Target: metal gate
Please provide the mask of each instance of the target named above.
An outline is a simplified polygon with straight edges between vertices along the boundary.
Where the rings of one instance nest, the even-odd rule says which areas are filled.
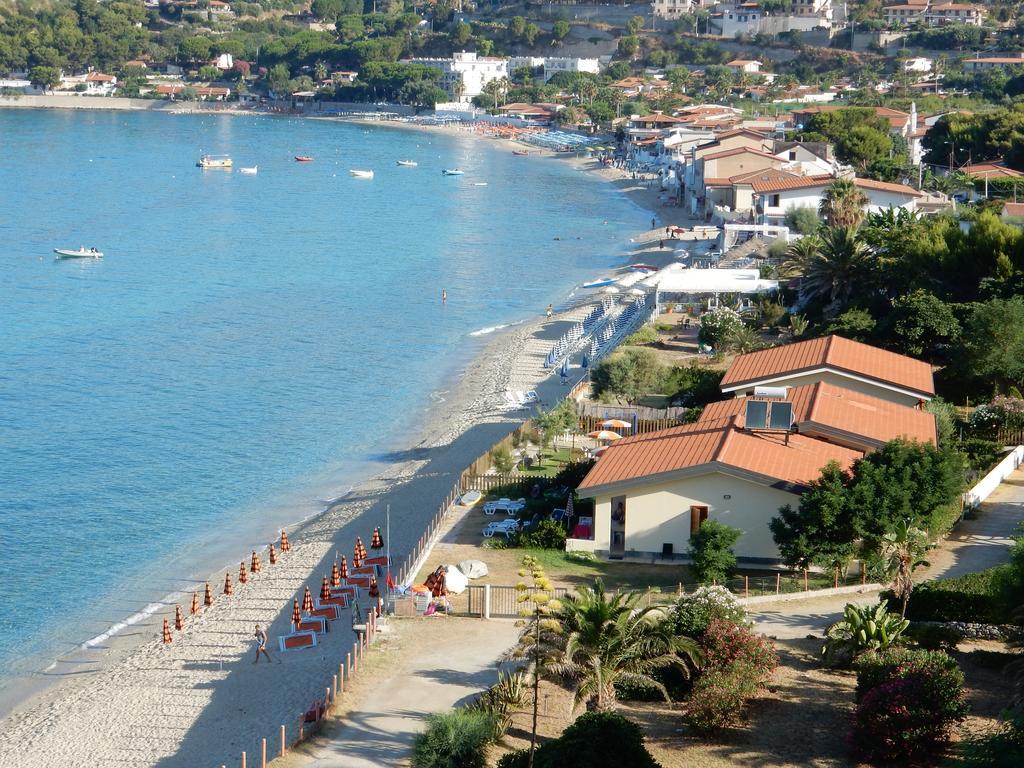
[[[490,615],[494,618],[513,618],[520,617],[524,604],[519,601],[521,592],[513,586],[502,586],[490,585],[491,594]],[[468,616],[480,617],[484,616],[485,589],[484,585],[474,585],[467,588],[468,599],[465,612],[455,611]],[[554,599],[561,599],[567,594],[568,590],[564,588],[556,588],[553,592]],[[534,594],[544,591],[536,588],[530,588],[525,591],[530,594]]]

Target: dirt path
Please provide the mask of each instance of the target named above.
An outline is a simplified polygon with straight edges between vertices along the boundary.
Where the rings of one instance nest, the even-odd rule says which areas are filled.
[[[319,737],[295,751],[284,765],[288,768],[373,768],[407,765],[415,735],[424,728],[426,715],[464,703],[495,682],[498,658],[517,642],[519,631],[513,621],[447,618],[392,620],[386,648],[369,675],[361,675],[362,685],[348,692],[348,711],[330,720]]]

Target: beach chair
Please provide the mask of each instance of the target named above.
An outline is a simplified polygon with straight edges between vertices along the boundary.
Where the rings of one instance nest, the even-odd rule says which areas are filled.
[[[335,604],[323,605],[322,604],[314,608],[315,609],[308,616],[322,618],[328,621],[333,621],[340,618],[340,609],[346,606],[339,606]]]
[[[564,521],[566,512],[565,508],[557,508],[552,510],[550,517],[551,520],[560,523]]]
[[[354,598],[347,594],[331,594],[329,597],[324,599],[318,598],[314,600],[314,605],[318,608],[325,608],[329,607],[333,608],[344,609],[348,608],[351,602]]]
[[[305,648],[317,647],[317,640],[316,633],[311,631],[298,631],[279,636],[279,650],[283,653],[287,651],[297,650]]]
[[[539,396],[535,390],[532,390],[525,393],[526,402],[530,404],[540,403]]]
[[[295,628],[297,632],[305,631],[309,631],[322,634],[328,632],[328,622],[326,618],[320,616],[306,615],[298,624]]]

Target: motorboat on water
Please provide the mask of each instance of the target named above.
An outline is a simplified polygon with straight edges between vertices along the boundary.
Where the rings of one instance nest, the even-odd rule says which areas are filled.
[[[398,160],[396,162],[398,166],[405,167],[417,167],[418,163],[416,161],[408,160]]]
[[[360,178],[374,178],[374,170],[360,170],[350,169],[349,172],[353,177]]]
[[[310,156],[302,155],[298,155],[294,157],[296,162],[305,163],[312,162],[314,157]]]
[[[446,176],[460,176],[464,175],[464,171],[458,168],[453,169],[443,169],[442,174]]]
[[[611,285],[616,281],[613,278],[603,277],[592,281],[583,283],[582,288],[599,288]]]
[[[233,165],[233,160],[227,155],[203,155],[196,163],[197,167],[204,169],[230,169]]]
[[[514,150],[513,149],[512,154],[516,156],[527,156],[530,154],[528,150]]]
[[[83,246],[76,250],[55,248],[54,251],[58,258],[100,258],[104,256],[103,252],[93,247],[87,248]]]
[[[481,187],[488,186],[488,182],[475,182],[474,181],[473,186]]]
[[[251,167],[242,167],[239,169],[242,174],[247,174],[254,175],[258,173],[258,166]]]

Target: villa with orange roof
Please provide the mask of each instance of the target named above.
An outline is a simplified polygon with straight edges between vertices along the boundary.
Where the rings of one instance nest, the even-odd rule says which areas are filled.
[[[936,419],[920,405],[935,393],[929,364],[836,336],[829,336],[738,356],[722,380],[722,391],[737,397],[708,405],[698,422],[625,438],[607,447],[578,487],[579,496],[595,500],[594,518],[576,527],[565,548],[620,559],[678,558],[686,555],[691,537],[708,518],[744,531],[733,551],[747,563],[778,563],[778,552],[768,524],[782,506],[799,504],[799,497],[830,462],[849,470],[859,458],[896,438],[936,444]]]

